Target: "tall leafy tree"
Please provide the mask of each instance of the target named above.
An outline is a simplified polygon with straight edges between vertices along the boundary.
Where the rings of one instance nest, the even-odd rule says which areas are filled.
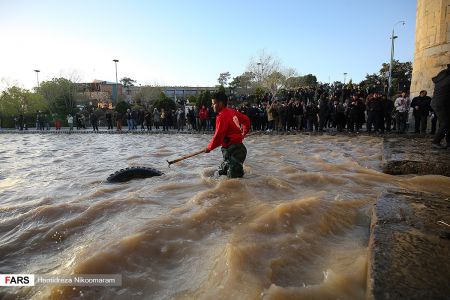
[[[174,110],[176,109],[176,105],[174,101],[169,97],[162,92],[161,92],[158,99],[153,103],[153,107],[154,107],[160,110],[163,108],[166,111]]]
[[[4,116],[13,116],[21,114],[23,115],[33,113],[38,110],[46,110],[47,106],[42,95],[32,92],[28,90],[13,86],[2,92],[0,98],[0,113]]]
[[[161,93],[163,93],[163,89],[161,87],[157,86],[145,86],[140,89],[138,93],[134,96],[134,101],[139,104],[150,106],[154,104],[154,102],[160,99],[161,99]]]
[[[218,83],[222,86],[226,86],[228,84],[228,80],[229,80],[231,76],[229,72],[223,72],[225,73],[220,73],[218,80]]]
[[[304,87],[315,87],[318,83],[316,76],[312,74],[306,74],[308,75],[300,76],[295,76],[287,78],[286,83],[286,88],[293,89]]]
[[[116,106],[115,109],[116,111],[121,113],[124,116],[127,110],[127,109],[131,108],[130,104],[128,102],[124,101],[119,101]]]
[[[134,83],[136,83],[136,81],[128,77],[123,77],[120,81],[124,88],[126,88],[134,86]]]
[[[249,94],[254,89],[255,85],[255,74],[251,72],[244,72],[244,73],[238,76],[234,77],[230,84],[230,88],[234,91],[239,94]]]
[[[55,113],[63,115],[66,115],[75,111],[77,102],[77,87],[75,83],[68,79],[60,77],[62,78],[54,78],[51,80],[42,82],[39,89],[38,88],[38,93],[42,95],[47,103],[49,109],[51,113]]]
[[[412,75],[412,62],[401,62],[395,59],[392,66],[392,76],[391,89],[390,94],[392,94],[408,89],[411,83]],[[387,80],[389,71],[389,63],[383,63],[381,68],[378,74],[383,77]]]
[[[211,101],[212,97],[211,93],[207,90],[203,90],[205,91],[201,91],[200,94],[197,99],[197,107],[201,108],[204,104],[205,107],[210,107],[211,105]]]
[[[391,90],[389,94],[391,95],[400,91],[408,89],[411,83],[412,71],[412,62],[400,62],[397,60],[393,61],[392,75]],[[387,92],[389,71],[389,63],[383,63],[378,73],[367,74],[364,80],[360,82],[359,86],[362,90],[369,91],[369,92],[374,90],[383,91]]]

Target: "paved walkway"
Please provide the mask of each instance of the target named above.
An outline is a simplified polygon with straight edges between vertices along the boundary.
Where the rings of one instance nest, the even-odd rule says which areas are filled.
[[[430,174],[439,175],[450,176],[450,149],[440,149],[436,150],[431,147],[431,140],[429,140],[415,136],[408,137],[400,136],[385,137],[383,144],[383,172],[394,175],[400,175],[413,174],[426,175]]]
[[[373,211],[369,249],[368,282],[367,299],[450,299],[450,197],[437,193],[421,193],[402,190],[388,190],[380,196]]]
[[[74,130],[70,132],[68,127],[64,127],[59,130],[52,128],[49,130],[41,130],[31,129],[27,130],[5,129],[0,129],[0,134],[4,133],[17,134],[46,134],[51,133],[55,134],[66,133],[75,133],[86,134],[90,133],[95,134],[203,134],[203,132],[183,130],[179,131],[175,129],[171,129],[167,131],[159,130],[154,129],[150,131],[138,129],[136,130],[129,130],[123,127],[122,131],[118,131],[115,129],[109,130],[105,127],[100,127],[97,133],[90,128],[79,130],[74,129]],[[411,132],[399,135],[395,132],[388,132],[381,134],[373,132],[369,133],[365,132],[364,130],[358,133],[338,132],[333,128],[329,128],[322,132],[294,131],[273,131],[269,132],[265,131],[252,131],[251,135],[295,135],[299,134],[310,135],[320,135],[324,134],[335,135],[350,135],[348,136],[366,135],[384,137],[382,136],[397,137],[403,137],[432,138],[432,134],[416,134]],[[206,131],[205,134],[213,134],[213,131]]]

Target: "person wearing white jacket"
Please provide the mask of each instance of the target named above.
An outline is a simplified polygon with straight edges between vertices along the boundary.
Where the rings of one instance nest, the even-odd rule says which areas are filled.
[[[69,126],[69,130],[72,131],[73,129],[73,117],[70,113],[67,117],[67,121]]]
[[[410,100],[408,96],[407,98],[406,92],[402,92],[401,96],[400,96],[395,100],[394,105],[397,112],[397,132],[400,133],[405,133],[406,129],[406,125],[408,118],[408,114],[410,106]]]

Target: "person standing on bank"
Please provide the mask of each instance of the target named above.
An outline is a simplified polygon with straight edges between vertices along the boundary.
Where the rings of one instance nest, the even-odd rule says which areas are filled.
[[[245,115],[227,107],[227,103],[228,99],[225,93],[221,92],[216,92],[212,98],[212,105],[213,109],[216,114],[216,126],[215,133],[209,144],[205,149],[205,153],[208,153],[216,148],[220,145],[222,146],[223,161],[219,167],[218,171],[219,175],[226,175],[230,178],[236,178],[244,176],[243,164],[247,154],[247,150],[242,142],[245,136],[249,131],[251,125],[250,123],[250,119]]]
[[[91,124],[93,128],[93,130],[94,132],[99,130],[98,127],[98,117],[95,110],[93,110],[90,116]]]
[[[401,96],[400,96],[395,100],[394,104],[397,114],[397,133],[405,133],[406,129],[406,125],[408,118],[408,114],[410,106],[410,101],[408,96],[407,98],[406,92],[402,92]]]
[[[105,117],[107,122],[108,128],[108,130],[112,130],[113,129],[113,125],[112,116],[111,110],[108,109],[106,112]]]
[[[70,132],[73,131],[73,118],[71,114],[70,113],[67,117],[68,127],[69,125],[69,130]]]
[[[428,120],[428,116],[430,112],[430,108],[431,98],[427,96],[427,91],[422,89],[418,97],[413,98],[411,105],[413,109],[413,115],[415,119],[415,133],[426,133],[427,122]]]
[[[448,64],[446,69],[439,72],[437,76],[433,77],[432,80],[435,83],[433,97],[431,102],[431,106],[439,121],[439,128],[435,135],[432,143],[432,147],[438,149],[444,149],[450,147],[450,64]],[[445,136],[446,145],[442,145],[441,142]]]

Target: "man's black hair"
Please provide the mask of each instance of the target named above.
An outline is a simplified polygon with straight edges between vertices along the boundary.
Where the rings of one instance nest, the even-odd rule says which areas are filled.
[[[218,91],[213,94],[212,99],[217,100],[215,101],[221,102],[226,106],[227,106],[228,98],[224,92],[222,91]]]

